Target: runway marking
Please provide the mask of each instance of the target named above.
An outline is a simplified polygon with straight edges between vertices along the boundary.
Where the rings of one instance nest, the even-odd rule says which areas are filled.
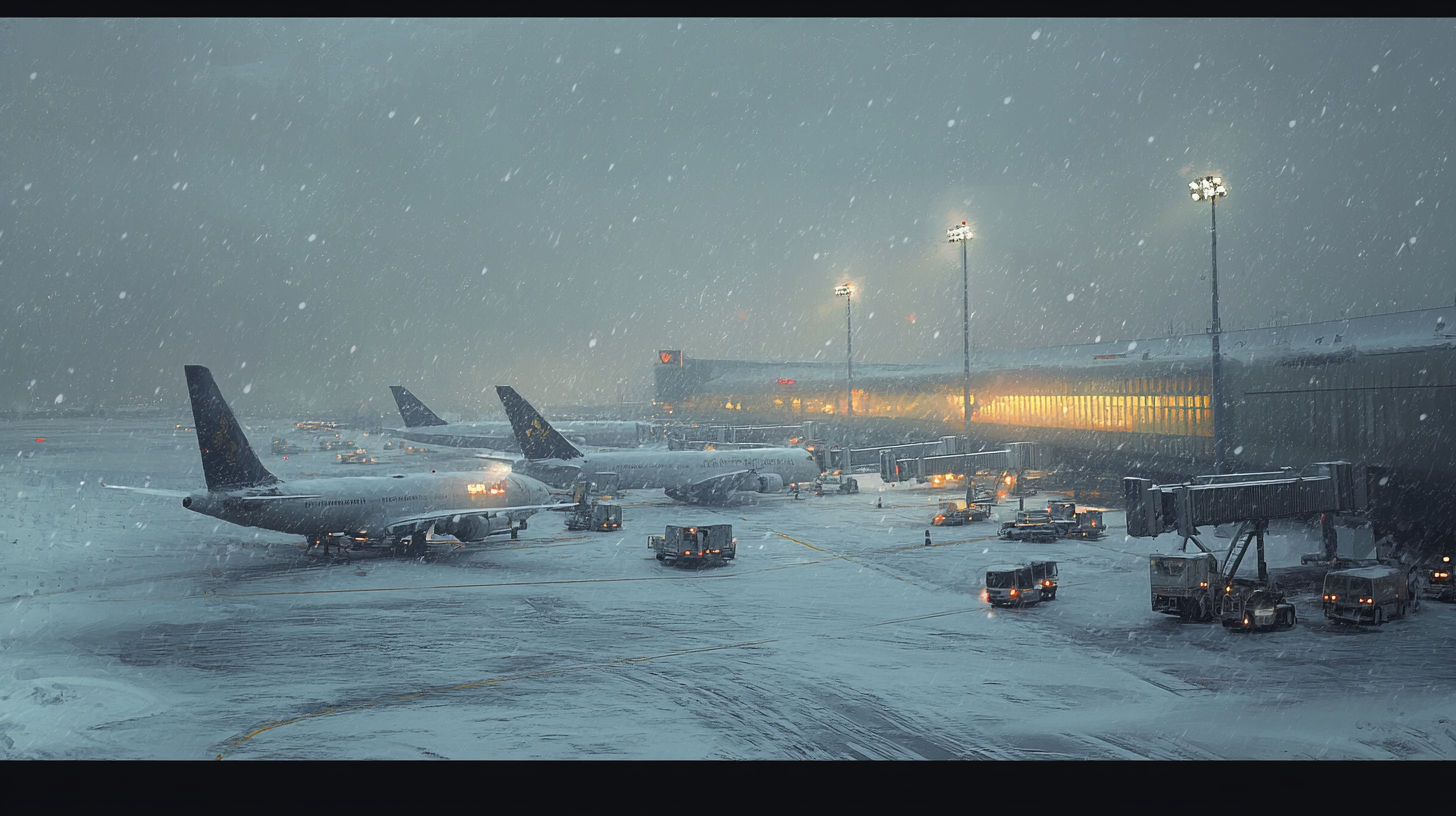
[[[775,531],[773,534],[785,539],[838,559],[852,563],[865,569],[872,569],[895,580],[918,586],[922,586],[917,582],[897,574],[886,566],[864,562],[854,558],[829,551],[800,540]]]
[[[774,534],[784,539],[800,544],[816,551],[837,557],[842,557],[813,545],[795,538],[780,533],[774,532]]]
[[[979,538],[945,542],[939,543],[932,543],[931,547],[953,546],[968,543],[976,543],[998,539],[998,535],[989,535]],[[924,544],[917,546],[912,545],[898,548],[891,551],[909,551],[925,549]]]

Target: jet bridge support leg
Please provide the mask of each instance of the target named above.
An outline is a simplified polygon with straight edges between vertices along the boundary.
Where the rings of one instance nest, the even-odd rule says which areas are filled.
[[[1222,571],[1225,581],[1231,584],[1234,575],[1251,544],[1255,544],[1259,582],[1268,586],[1268,571],[1265,556],[1265,544],[1264,537],[1268,527],[1268,519],[1256,519],[1242,523],[1236,533]]]

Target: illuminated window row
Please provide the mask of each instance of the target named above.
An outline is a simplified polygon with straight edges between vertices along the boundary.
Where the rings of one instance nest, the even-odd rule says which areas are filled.
[[[1103,384],[1110,390],[1144,392],[1123,394],[1096,393],[1072,394],[1061,393],[972,395],[972,421],[980,423],[1202,437],[1212,437],[1212,420],[1207,393],[1178,393],[1207,384],[1207,378],[1137,378]],[[778,420],[799,420],[844,414],[847,407],[844,392],[815,394],[773,395],[700,394],[682,403],[682,409],[703,419],[734,419],[750,413]],[[963,416],[962,396],[947,387],[915,392],[854,390],[855,416],[960,422]],[[1057,391],[1066,383],[1049,383],[1047,390]]]
[[[1028,426],[1190,436],[1212,436],[1212,419],[1208,395],[1129,396],[1094,395],[1002,395],[977,405],[972,418],[974,422]]]

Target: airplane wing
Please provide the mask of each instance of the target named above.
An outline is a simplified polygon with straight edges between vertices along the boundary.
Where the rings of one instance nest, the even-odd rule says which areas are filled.
[[[680,501],[698,504],[724,504],[735,491],[752,487],[750,483],[758,477],[755,470],[745,469],[712,476],[681,487],[665,488],[665,493],[670,497]]]
[[[122,490],[151,495],[173,498],[185,498],[191,494],[186,491],[181,491],[141,487],[123,486],[106,484],[102,480],[101,486],[108,489]]]
[[[575,503],[555,503],[491,508],[468,508],[438,511],[394,520],[386,525],[392,535],[403,528],[416,529],[437,521],[454,520],[462,517],[479,516],[491,516],[518,513],[533,513],[540,510],[550,510],[576,507]]]

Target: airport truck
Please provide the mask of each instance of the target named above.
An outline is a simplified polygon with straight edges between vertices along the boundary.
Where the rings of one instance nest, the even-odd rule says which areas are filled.
[[[622,508],[618,505],[595,502],[587,504],[580,504],[567,513],[566,528],[572,531],[595,531],[606,532],[618,530],[622,525]]]
[[[1050,512],[1043,510],[1023,510],[1017,512],[1015,521],[1003,522],[997,536],[1005,540],[1039,543],[1051,543],[1063,537],[1063,529],[1054,522]]]
[[[1177,616],[1184,620],[1204,622],[1211,621],[1219,606],[1216,593],[1224,587],[1217,558],[1213,554],[1204,552],[1180,552],[1150,555],[1150,575],[1152,611]]]
[[[653,550],[657,559],[667,565],[679,564],[695,566],[710,565],[719,565],[736,558],[736,541],[730,524],[683,526],[667,525],[664,536],[648,536],[648,548]]]
[[[1238,587],[1231,583],[1225,585],[1220,605],[1220,620],[1225,629],[1247,631],[1264,631],[1282,628],[1291,628],[1298,622],[1294,606],[1287,602],[1284,595],[1276,590],[1257,584],[1249,584],[1241,580]]]
[[[1424,598],[1446,602],[1456,602],[1456,583],[1452,579],[1452,559],[1450,555],[1443,555],[1438,557],[1426,576],[1427,580],[1422,588]]]
[[[1053,561],[1034,561],[1030,563],[1033,579],[1037,584],[1043,601],[1055,600],[1059,584],[1057,580],[1058,573],[1057,562]]]
[[[592,495],[602,490],[600,482],[578,482],[574,485],[573,496],[575,507],[571,508],[566,517],[566,528],[572,531],[599,531],[606,532],[618,530],[622,525],[622,508],[617,505],[604,503],[597,499],[593,499]],[[598,474],[609,476],[615,482],[615,474]],[[608,486],[615,490],[615,483]]]
[[[843,475],[838,471],[831,473],[825,473],[816,479],[813,486],[817,496],[827,493],[848,494],[855,494],[859,492],[858,484],[856,479],[847,475]]]
[[[1057,587],[1056,578],[1057,571],[1056,562],[1038,561],[1028,564],[991,566],[987,569],[984,586],[981,595],[982,600],[994,606],[1011,607],[1022,607],[1036,604],[1042,601],[1055,599]]]
[[[963,500],[945,500],[940,502],[940,506],[938,511],[931,521],[932,526],[960,526],[968,523],[983,521],[989,518],[990,514],[989,510],[977,504],[968,504]]]
[[[1332,571],[1325,576],[1322,603],[1325,617],[1338,623],[1364,624],[1378,626],[1393,618],[1406,616],[1411,601],[1407,573],[1400,568],[1388,566],[1372,566],[1360,568]]]

